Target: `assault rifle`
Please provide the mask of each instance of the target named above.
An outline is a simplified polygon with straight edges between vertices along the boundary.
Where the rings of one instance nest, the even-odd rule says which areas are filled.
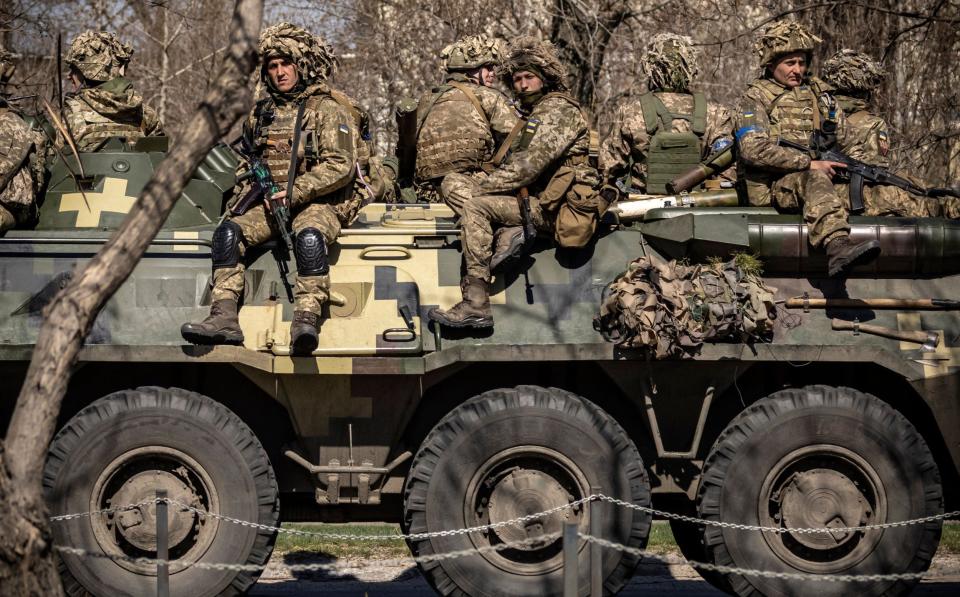
[[[806,152],[815,160],[839,162],[845,165],[844,171],[838,175],[840,179],[849,182],[849,193],[851,212],[858,213],[864,211],[863,188],[865,182],[882,185],[896,186],[912,194],[934,198],[950,196],[960,197],[959,191],[949,188],[923,187],[882,167],[868,164],[850,157],[839,150],[834,136],[818,131],[812,133],[810,147],[780,138],[778,145]]]
[[[267,204],[267,210],[272,216],[275,226],[280,234],[280,239],[274,245],[271,251],[277,263],[280,277],[290,303],[294,302],[293,289],[288,279],[289,269],[288,262],[293,251],[293,243],[290,232],[290,214],[287,199],[275,199],[274,195],[281,191],[273,180],[269,170],[265,163],[257,157],[249,140],[244,135],[240,142],[241,154],[249,161],[250,169],[240,180],[252,180],[250,189],[230,210],[233,215],[241,215],[262,200]]]

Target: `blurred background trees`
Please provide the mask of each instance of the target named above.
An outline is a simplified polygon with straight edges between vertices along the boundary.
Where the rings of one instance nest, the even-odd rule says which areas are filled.
[[[650,35],[664,30],[690,35],[704,52],[698,87],[715,100],[732,106],[757,69],[751,45],[754,31],[771,20],[786,17],[802,21],[824,39],[813,67],[842,46],[864,51],[882,60],[888,74],[876,102],[892,128],[897,166],[937,182],[960,179],[960,4],[955,0],[787,0],[473,0],[267,0],[265,21],[290,20],[328,38],[343,56],[336,84],[370,110],[380,150],[391,151],[396,138],[392,109],[403,95],[416,97],[439,81],[438,50],[460,36],[482,32],[508,38],[523,32],[554,40],[572,73],[572,90],[593,115],[603,136],[618,103],[646,88],[636,60]],[[174,137],[186,128],[187,97],[199,97],[210,86],[226,41],[230,4],[225,0],[0,0],[0,41],[22,57],[13,93],[55,95],[55,43],[57,31],[64,34],[64,47],[77,32],[91,27],[112,30],[137,48],[129,73],[150,103],[160,111]]]

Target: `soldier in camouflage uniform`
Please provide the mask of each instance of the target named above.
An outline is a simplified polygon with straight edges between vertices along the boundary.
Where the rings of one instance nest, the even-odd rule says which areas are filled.
[[[842,49],[825,61],[820,74],[845,115],[846,123],[846,133],[841,150],[851,157],[866,163],[886,168],[890,166],[889,154],[891,143],[889,127],[883,118],[873,112],[871,102],[872,94],[883,80],[884,72],[881,65],[869,56],[850,49]],[[872,185],[868,183],[863,190],[864,216],[883,216],[916,217],[935,216],[960,217],[957,198],[941,200],[913,195],[899,187],[887,185]],[[844,197],[846,186],[837,185],[838,192]],[[926,186],[924,181],[914,180],[922,186]]]
[[[0,234],[18,225],[23,225],[32,221],[36,215],[35,197],[43,177],[42,157],[43,153],[43,137],[33,131],[16,111],[6,102],[5,95],[0,95]],[[12,55],[0,46],[0,87],[5,87],[15,70],[15,66]]]
[[[131,142],[145,136],[159,136],[164,135],[162,125],[155,111],[144,104],[142,96],[124,76],[133,51],[130,45],[122,43],[113,33],[88,31],[81,34],[74,39],[65,58],[76,92],[67,95],[65,101],[65,124],[79,151],[91,151],[109,137],[122,137]],[[60,138],[57,143],[61,145],[65,142]]]
[[[361,137],[362,117],[351,100],[326,82],[336,69],[336,56],[324,40],[286,22],[265,29],[260,38],[261,77],[269,96],[258,103],[246,123],[244,133],[269,168],[272,178],[282,189],[287,188],[296,115],[302,109],[302,119],[299,170],[288,198],[283,190],[275,196],[288,200],[291,209],[297,271],[294,318],[291,328],[291,346],[295,354],[309,354],[317,347],[321,308],[329,298],[330,283],[327,247],[336,241],[342,227],[352,221],[361,206],[361,196],[355,192],[356,172],[366,166],[369,148]],[[209,316],[202,322],[185,324],[181,331],[185,339],[198,344],[243,343],[243,335],[238,322],[238,302],[243,293],[245,268],[242,259],[247,249],[277,236],[278,232],[262,203],[238,216],[231,216],[216,229],[213,239],[213,303]]]
[[[587,189],[599,185],[599,175],[589,161],[590,133],[587,120],[578,103],[567,93],[564,70],[551,43],[524,36],[515,41],[504,70],[516,93],[523,119],[523,132],[511,146],[511,152],[500,166],[489,172],[450,175],[443,181],[444,196],[455,196],[463,206],[462,239],[466,273],[461,282],[463,300],[448,310],[433,309],[428,317],[441,324],[454,327],[488,328],[494,326],[489,297],[493,251],[493,228],[496,224],[520,228],[524,219],[519,198],[529,194],[530,222],[539,234],[554,236],[558,204],[546,202],[555,175],[562,169],[572,176],[557,193],[562,201],[567,188],[579,185]]]
[[[782,138],[801,144],[809,144],[812,132],[825,125],[834,126],[841,145],[846,133],[844,116],[830,96],[811,86],[808,71],[814,47],[820,40],[797,23],[781,21],[770,24],[754,42],[764,74],[750,84],[740,101],[735,123],[738,152],[738,176],[752,205],[772,205],[784,211],[801,210],[808,229],[808,238],[813,247],[826,247],[829,275],[836,275],[857,264],[874,259],[880,252],[879,242],[874,240],[857,243],[850,241],[846,199],[839,196],[831,179],[843,165],[835,162],[812,160],[808,153],[777,145],[777,139]]]
[[[517,113],[508,98],[490,85],[495,81],[493,73],[504,57],[503,41],[479,35],[466,37],[444,48],[441,57],[446,74],[446,81],[422,97],[419,104],[415,182],[419,196],[433,203],[441,200],[440,189],[443,177],[454,172],[475,172],[491,160],[499,143],[509,135],[519,120]],[[462,205],[452,198],[446,201],[458,215],[462,215]]]
[[[640,63],[648,79],[648,93],[619,107],[611,133],[602,146],[600,157],[606,183],[610,186],[629,179],[629,186],[645,193],[666,194],[665,183],[698,164],[712,152],[721,151],[732,144],[733,137],[731,113],[721,105],[706,101],[702,93],[694,93],[689,88],[699,71],[697,51],[689,37],[666,33],[655,35]],[[648,186],[648,158],[651,151],[651,138],[662,132],[670,135],[674,149],[663,149],[658,142],[653,151],[653,184]],[[676,143],[682,139],[686,144]]]

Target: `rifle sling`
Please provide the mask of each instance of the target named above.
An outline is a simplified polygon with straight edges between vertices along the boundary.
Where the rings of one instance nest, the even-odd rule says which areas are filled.
[[[286,200],[287,204],[292,206],[293,195],[292,195],[294,182],[298,167],[302,122],[305,109],[305,102],[301,102],[298,107],[294,128],[290,166],[288,172],[286,192]]]
[[[497,167],[502,163],[515,140],[526,123],[527,120],[520,118],[502,142],[494,155],[489,162],[483,165],[483,169],[488,172]]]

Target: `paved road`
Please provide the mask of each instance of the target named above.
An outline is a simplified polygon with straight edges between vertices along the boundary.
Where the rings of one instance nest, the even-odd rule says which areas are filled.
[[[393,597],[432,597],[436,595],[414,568],[395,568],[374,572],[372,562],[353,565],[345,565],[340,577],[293,579],[266,575],[249,595],[257,597],[304,597],[310,595],[320,595],[368,597],[388,596]],[[680,597],[715,597],[725,595],[701,579],[693,569],[684,565],[668,566],[657,564],[642,564],[636,575],[620,596],[625,597],[637,597],[656,594]],[[922,582],[912,595],[924,597],[954,597],[960,594],[960,571],[950,562],[947,575]]]

